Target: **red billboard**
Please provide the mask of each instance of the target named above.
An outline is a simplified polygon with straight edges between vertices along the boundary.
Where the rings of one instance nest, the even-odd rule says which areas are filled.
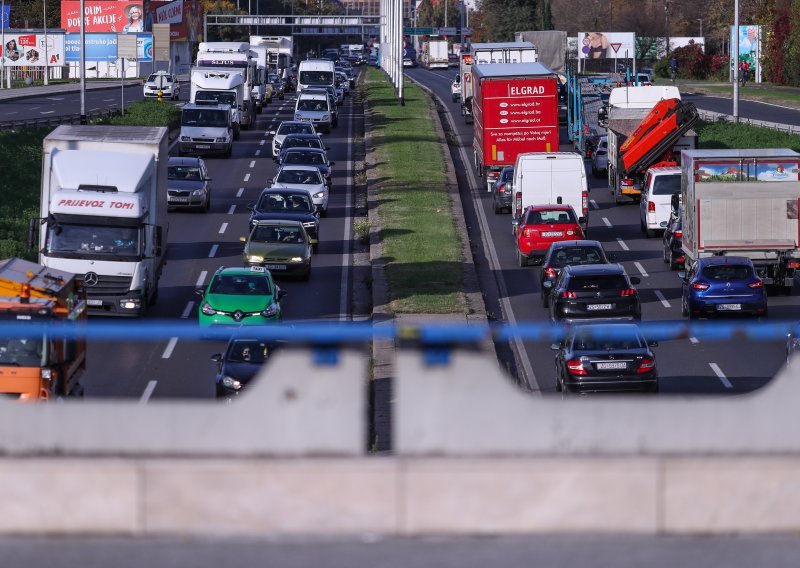
[[[152,24],[165,23],[170,23],[170,41],[185,41],[196,43],[202,41],[203,23],[202,3],[198,0],[144,0],[145,18],[145,31],[152,31]],[[177,4],[182,3],[179,10]]]
[[[84,8],[84,25],[86,33],[109,33],[134,33],[145,32],[143,2],[128,1],[86,0]],[[61,5],[61,26],[69,33],[80,33],[80,0],[62,0]]]

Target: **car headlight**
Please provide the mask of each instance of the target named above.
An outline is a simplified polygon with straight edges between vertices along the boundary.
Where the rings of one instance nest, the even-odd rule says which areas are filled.
[[[263,256],[255,255],[248,255],[248,261],[251,262],[255,263],[259,263],[264,261],[264,257]]]
[[[235,390],[239,390],[242,386],[241,382],[233,378],[228,376],[224,376],[221,382],[224,387]]]
[[[281,148],[282,144],[283,143],[276,140],[274,142],[276,148],[279,149]]]
[[[223,137],[219,138],[215,138],[216,142],[222,143],[227,142],[227,138]]]
[[[310,228],[316,228],[317,224],[316,222],[304,222],[303,225],[303,227],[307,229]]]
[[[204,189],[196,189],[198,190],[194,190],[192,193],[193,196],[198,197],[203,195],[205,191]]]
[[[216,311],[210,304],[206,302],[201,308],[202,313],[206,315],[215,315]]]
[[[269,305],[261,312],[261,316],[266,317],[270,317],[275,316],[278,312],[278,305],[274,302]]]
[[[182,141],[187,142],[191,140],[192,139],[188,136],[181,136],[180,139]]]
[[[326,114],[323,115],[322,120],[328,120],[330,119],[330,115],[326,113]]]
[[[301,257],[292,257],[290,260],[290,262],[297,263],[303,262],[303,258]]]
[[[314,194],[313,195],[314,198],[320,199],[324,198],[325,194],[325,192],[321,191]]]

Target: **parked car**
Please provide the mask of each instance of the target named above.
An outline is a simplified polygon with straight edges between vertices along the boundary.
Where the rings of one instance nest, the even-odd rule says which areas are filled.
[[[167,201],[168,209],[185,208],[196,208],[205,212],[209,210],[211,199],[211,189],[209,183],[211,179],[203,159],[198,157],[178,157],[172,156],[168,158],[167,179]]]
[[[314,127],[310,122],[302,121],[282,121],[277,129],[268,133],[273,137],[272,144],[272,152],[274,157],[278,157],[284,141],[287,136],[293,134],[303,134],[316,135],[317,133]]]
[[[206,288],[199,288],[195,291],[202,299],[198,308],[198,317],[200,326],[207,327],[214,325],[260,325],[280,321],[282,312],[280,303],[287,293],[277,287],[270,272],[261,266],[252,266],[248,268],[221,267],[215,272]]]
[[[279,164],[284,165],[307,165],[317,167],[324,177],[329,190],[332,188],[332,167],[336,163],[329,160],[325,149],[309,148],[287,148],[285,152],[282,152],[279,158]]]
[[[636,324],[581,324],[572,327],[562,341],[550,347],[558,352],[555,358],[556,378],[556,390],[565,393],[618,392],[644,392],[657,393],[659,388],[656,358],[650,347],[656,347],[658,342],[646,340]]]
[[[640,283],[639,277],[629,277],[620,264],[565,266],[562,270],[550,292],[550,319],[554,322],[588,319],[618,319],[641,320],[641,307],[638,293],[633,286]]]
[[[173,100],[178,98],[180,94],[180,85],[177,80],[176,76],[165,71],[158,71],[148,76],[143,87],[143,96],[146,98],[153,98],[157,97],[160,90],[162,94],[162,97]]]
[[[596,147],[593,151],[591,158],[591,167],[593,175],[598,176],[602,173],[606,174],[608,170],[608,145],[607,136],[604,135],[600,137]]]
[[[727,256],[715,256],[700,259],[686,270],[679,272],[682,282],[682,314],[690,319],[725,314],[748,314],[766,317],[768,311],[766,291],[763,282],[757,275],[751,260],[747,257]]]
[[[314,166],[288,165],[283,165],[279,169],[272,182],[274,188],[285,188],[308,191],[316,208],[322,216],[326,216],[328,207],[329,193],[328,188],[323,177],[318,168]]]
[[[673,196],[681,195],[681,167],[655,167],[647,170],[641,190],[640,209],[640,224],[642,232],[649,238],[656,237],[656,232],[665,229],[670,217]]]
[[[306,190],[284,189],[267,187],[263,190],[255,203],[247,205],[251,212],[248,226],[250,231],[260,220],[296,220],[302,223],[309,237],[314,252],[318,250],[319,236],[319,218],[311,197]]]
[[[451,98],[452,102],[456,103],[460,100],[461,92],[461,77],[459,73],[455,78],[451,84]]]
[[[574,210],[568,205],[537,205],[527,207],[520,218],[519,222],[514,225],[516,250],[519,266],[526,266],[530,263],[541,263],[551,244],[556,241],[583,239],[584,235]]]
[[[573,266],[595,264],[608,264],[609,260],[613,260],[614,255],[608,255],[599,241],[593,240],[570,240],[553,243],[544,258],[540,275],[540,292],[542,307],[549,308],[549,301],[550,291],[555,284],[563,268],[567,266]]]
[[[280,346],[280,342],[272,342],[254,338],[246,338],[233,336],[229,341],[224,352],[213,354],[210,359],[217,364],[217,371],[215,379],[217,398],[231,401],[246,389],[274,352]]]
[[[669,264],[670,270],[677,270],[684,266],[685,258],[685,254],[682,249],[682,223],[681,218],[683,209],[679,208],[677,212],[673,210],[662,238],[663,258],[664,262]]]
[[[512,192],[514,170],[514,166],[506,166],[501,171],[493,186],[492,195],[492,205],[495,214],[500,214],[504,209],[511,213],[513,205],[513,190]]]
[[[277,276],[297,276],[304,280],[309,278],[311,270],[312,244],[301,222],[297,220],[262,220],[256,222],[247,237],[240,237],[240,241],[244,243],[243,258],[245,266],[262,266]]]

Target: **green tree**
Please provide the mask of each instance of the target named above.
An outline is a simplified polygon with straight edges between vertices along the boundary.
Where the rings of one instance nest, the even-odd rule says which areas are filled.
[[[480,34],[481,41],[513,41],[515,32],[526,30],[539,30],[541,19],[538,15],[538,2],[534,0],[482,0],[478,6],[478,19],[481,25]],[[472,19],[473,27],[476,19]]]
[[[43,8],[46,1],[47,19],[47,28],[60,28],[60,14],[61,2],[58,0],[33,0],[21,1],[18,0],[13,2],[6,1],[6,6],[11,5],[9,20],[9,26],[12,28],[43,28]]]

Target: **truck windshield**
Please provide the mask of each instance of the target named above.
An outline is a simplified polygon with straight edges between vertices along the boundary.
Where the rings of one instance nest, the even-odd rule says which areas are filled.
[[[136,258],[140,256],[140,234],[138,228],[134,227],[100,226],[95,226],[64,224],[50,226],[48,238],[47,249],[49,253],[70,253],[118,256]]]
[[[333,85],[334,80],[332,72],[326,71],[301,71],[300,74],[299,82],[304,85]]]
[[[212,109],[183,109],[181,117],[181,126],[203,127],[226,127],[228,124],[228,114],[226,110]]]
[[[236,106],[236,93],[231,91],[197,91],[195,95],[195,101],[199,103],[208,103],[212,102],[216,104],[228,104],[232,106]]]
[[[35,338],[20,338],[0,339],[0,365],[11,365],[23,367],[39,367],[43,365],[44,353],[44,343],[41,337]]]

